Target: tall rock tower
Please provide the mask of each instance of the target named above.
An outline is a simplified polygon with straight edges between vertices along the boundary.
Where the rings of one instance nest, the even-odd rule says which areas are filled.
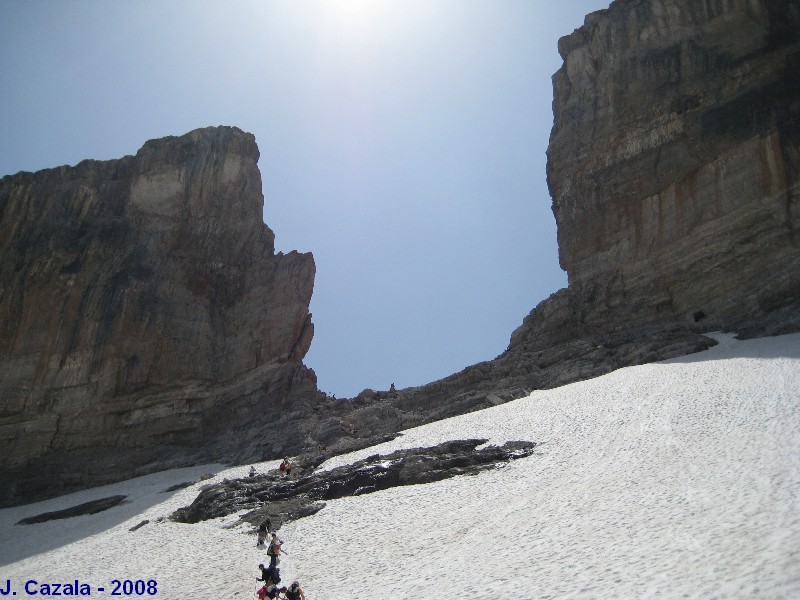
[[[557,223],[560,263],[569,275],[569,286],[532,313],[513,338],[512,346],[561,330],[606,330],[668,324],[701,331],[720,329],[754,335],[800,329],[800,4],[789,0],[617,0],[607,9],[587,16],[584,26],[560,40],[559,49],[565,64],[554,76],[554,122],[548,152],[548,181]]]
[[[0,504],[56,493],[198,460],[224,458],[231,437],[264,414],[274,413],[292,397],[311,397],[316,391],[315,375],[301,364],[314,332],[308,311],[316,268],[311,254],[274,254],[273,233],[263,222],[259,154],[254,137],[235,128],[217,127],[147,142],[135,156],[3,177],[0,186]]]

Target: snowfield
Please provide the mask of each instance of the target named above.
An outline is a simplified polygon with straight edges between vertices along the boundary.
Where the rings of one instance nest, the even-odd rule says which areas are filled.
[[[516,439],[542,442],[535,455],[480,474],[333,501],[318,514],[287,525],[280,532],[288,554],[281,561],[283,585],[299,578],[309,600],[628,598],[800,598],[800,334],[744,341],[718,334],[719,345],[705,352],[658,363],[622,369],[599,378],[533,394],[524,399],[410,430],[394,441],[328,461],[328,468],[381,452],[473,437],[488,438],[493,445]],[[168,600],[255,598],[257,565],[268,560],[265,551],[257,548],[252,528],[235,525],[236,515],[194,525],[176,524],[165,519],[175,509],[191,502],[205,482],[246,475],[250,465],[233,468],[212,465],[161,473],[0,512],[0,588],[25,598],[48,582],[87,584],[93,597],[111,596],[115,581],[149,582],[145,596]],[[116,494],[127,494],[130,502],[97,514],[32,525],[16,525],[20,519]],[[214,472],[215,478],[169,494],[163,489]],[[277,461],[256,466],[263,470],[277,466]],[[146,519],[151,522],[134,531],[128,530]]]

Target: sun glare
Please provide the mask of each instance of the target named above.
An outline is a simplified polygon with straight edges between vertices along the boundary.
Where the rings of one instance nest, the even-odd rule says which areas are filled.
[[[339,38],[346,44],[362,45],[376,42],[385,43],[387,39],[415,31],[417,23],[434,22],[438,3],[425,0],[327,0],[314,2],[310,1],[297,4],[314,15],[312,20],[323,25],[327,32]]]
[[[378,3],[374,0],[333,0],[333,3],[342,14],[345,17],[356,19],[364,18]]]
[[[330,6],[342,23],[349,28],[361,28],[366,26],[375,18],[381,3],[380,0],[330,0]]]

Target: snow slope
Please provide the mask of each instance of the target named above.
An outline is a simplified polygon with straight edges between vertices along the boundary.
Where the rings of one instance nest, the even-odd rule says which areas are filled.
[[[298,577],[310,600],[358,599],[731,598],[800,598],[800,334],[740,342],[720,334],[720,344],[706,352],[679,359],[619,370],[606,376],[552,390],[535,392],[528,398],[410,430],[395,441],[327,462],[327,468],[379,452],[469,437],[487,437],[494,443],[522,439],[543,442],[535,455],[483,474],[334,501],[314,516],[292,523],[280,531],[288,554],[281,565],[285,584]],[[245,475],[250,465],[224,470],[218,465],[167,472],[0,512],[0,593],[8,586],[23,598],[27,580],[89,583],[93,597],[110,596],[112,579],[155,580],[159,599],[254,598],[258,563],[267,559],[249,528],[234,526],[235,516],[190,526],[159,520],[193,499],[201,484],[173,493],[162,493],[169,486],[214,470],[217,478]],[[18,519],[119,493],[128,494],[131,502],[99,514],[34,525],[16,525]],[[128,530],[146,518],[150,523],[133,532]]]

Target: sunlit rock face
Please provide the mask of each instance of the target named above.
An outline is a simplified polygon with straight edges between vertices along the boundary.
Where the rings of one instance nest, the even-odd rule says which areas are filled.
[[[570,323],[602,328],[682,322],[697,330],[723,329],[774,334],[800,325],[800,257],[798,236],[800,141],[800,4],[786,0],[617,0],[609,9],[588,15],[583,27],[559,41],[564,66],[553,76],[555,118],[548,151],[547,176],[557,223],[560,263],[569,275],[569,288],[538,309],[515,335],[514,344]]]
[[[259,153],[253,136],[234,128],[219,126],[146,143],[136,155],[110,161],[85,161],[77,165],[4,177],[0,183],[0,495],[3,503],[103,482],[194,460],[224,458],[223,449],[238,428],[251,424],[255,416],[277,411],[291,396],[315,393],[314,374],[301,365],[314,333],[308,309],[316,269],[311,254],[274,254],[273,233],[263,222]]]

